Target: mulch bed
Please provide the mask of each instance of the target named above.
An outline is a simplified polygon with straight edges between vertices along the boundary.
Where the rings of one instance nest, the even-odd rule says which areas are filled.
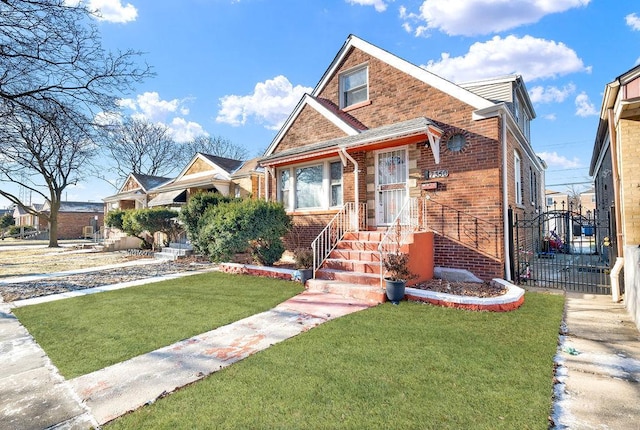
[[[490,282],[473,282],[449,281],[442,279],[434,279],[412,286],[412,288],[456,295],[463,296],[482,297],[480,298],[495,297],[503,295],[507,292],[505,287],[499,284]]]

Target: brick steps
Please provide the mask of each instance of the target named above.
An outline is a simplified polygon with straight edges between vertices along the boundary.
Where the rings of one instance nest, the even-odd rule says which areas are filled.
[[[314,279],[307,282],[307,287],[310,291],[323,292],[328,292],[371,302],[380,303],[385,302],[385,293],[380,281],[381,268],[378,247],[385,233],[380,231],[348,232],[317,271]]]

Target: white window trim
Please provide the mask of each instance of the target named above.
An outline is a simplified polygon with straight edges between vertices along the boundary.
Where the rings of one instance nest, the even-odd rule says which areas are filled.
[[[330,165],[335,162],[340,162],[339,158],[333,159],[319,160],[301,164],[292,165],[277,170],[276,179],[277,177],[277,200],[282,202],[281,187],[281,172],[285,170],[289,170],[289,201],[285,203],[285,209],[290,212],[299,212],[323,210],[328,210],[342,207],[342,205],[330,206],[331,198],[331,172]],[[295,176],[296,169],[321,165],[323,171],[322,188],[321,205],[316,207],[311,207],[299,208],[295,207],[297,187]],[[344,203],[344,166],[343,166],[342,189],[343,196],[342,200]]]
[[[522,171],[521,169],[522,165],[521,158],[518,153],[514,151],[514,175],[515,197],[515,201],[517,205],[523,205],[522,186]]]
[[[368,62],[354,67],[344,71],[340,73],[339,78],[339,100],[341,109],[347,109],[360,104],[361,103],[365,103],[369,101],[369,83]],[[345,94],[343,87],[344,78],[348,76],[356,73],[364,69],[366,76],[366,81],[365,85],[367,90],[367,95],[366,100],[356,103],[350,105],[346,105]]]

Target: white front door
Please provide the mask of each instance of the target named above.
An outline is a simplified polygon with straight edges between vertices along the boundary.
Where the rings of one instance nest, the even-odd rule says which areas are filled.
[[[406,148],[389,151],[381,152],[376,153],[376,212],[378,225],[390,225],[398,214],[406,200],[408,192],[407,182],[408,178],[408,171],[407,152]]]

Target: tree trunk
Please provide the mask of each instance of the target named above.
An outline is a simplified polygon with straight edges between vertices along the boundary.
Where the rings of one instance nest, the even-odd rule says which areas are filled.
[[[55,248],[59,247],[58,242],[58,215],[60,203],[55,204],[52,202],[49,215],[49,248]]]

